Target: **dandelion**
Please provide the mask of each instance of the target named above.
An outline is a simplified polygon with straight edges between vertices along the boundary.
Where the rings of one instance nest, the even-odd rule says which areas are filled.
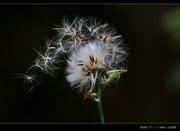
[[[36,70],[40,70],[40,71],[50,75],[50,76],[54,76],[58,75],[58,70],[62,62],[67,64],[67,67],[64,69],[65,71],[67,82],[69,82],[72,87],[77,89],[80,93],[84,92],[84,100],[92,100],[97,103],[101,122],[104,123],[104,119],[101,102],[101,89],[107,86],[109,86],[113,83],[119,80],[122,73],[127,72],[124,62],[125,62],[128,55],[127,50],[128,48],[123,45],[122,35],[117,34],[116,29],[111,27],[106,23],[102,24],[92,17],[88,19],[84,18],[77,17],[72,21],[64,18],[61,25],[53,29],[59,33],[51,40],[46,41],[46,46],[44,51],[39,51],[35,50],[38,55],[33,65],[28,68],[25,75],[21,74],[15,78],[23,78],[24,80],[23,84],[29,85],[30,83],[33,87],[40,83],[35,76],[29,75],[27,74],[33,74]],[[33,81],[37,82],[34,86]]]

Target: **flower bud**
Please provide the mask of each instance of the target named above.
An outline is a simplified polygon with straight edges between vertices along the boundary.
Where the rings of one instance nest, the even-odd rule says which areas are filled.
[[[108,84],[109,83],[115,82],[114,81],[119,79],[120,77],[120,73],[116,71],[109,73],[109,78],[107,80]]]
[[[92,96],[95,97],[97,96],[97,93],[92,93]]]
[[[113,73],[112,71],[109,75],[109,77],[111,77],[115,79],[119,79],[120,75],[119,72],[115,71]]]

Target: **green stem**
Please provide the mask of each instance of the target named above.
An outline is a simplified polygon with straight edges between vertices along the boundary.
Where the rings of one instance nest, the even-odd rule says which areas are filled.
[[[101,102],[101,87],[100,82],[97,82],[97,99],[100,101],[97,101],[99,113],[100,118],[101,122],[101,123],[105,123],[103,113]]]

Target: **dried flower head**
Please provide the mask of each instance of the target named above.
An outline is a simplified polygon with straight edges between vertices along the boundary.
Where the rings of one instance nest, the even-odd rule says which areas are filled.
[[[125,59],[128,55],[126,51],[128,49],[122,45],[122,41],[123,43],[122,36],[117,33],[116,29],[111,27],[106,23],[102,24],[92,17],[88,19],[84,18],[76,17],[72,22],[68,19],[64,18],[61,25],[53,29],[58,32],[57,36],[52,39],[54,40],[48,40],[46,43],[45,50],[40,52],[41,51],[36,51],[38,55],[32,66],[30,66],[26,72],[27,75],[36,71],[37,69],[51,76],[55,76],[58,75],[59,66],[61,62],[67,62],[67,66],[65,70],[67,80],[74,88],[78,88],[80,92],[84,91],[88,91],[93,92],[94,88],[97,81],[101,83],[105,86],[111,83],[120,78],[120,74],[127,71],[123,67]],[[29,78],[31,77],[27,77],[25,83],[31,82]]]
[[[96,72],[97,72],[99,80],[101,76],[103,78],[102,83],[109,83],[113,82],[113,77],[112,73],[118,72],[118,78],[120,77],[120,73],[125,72],[127,71],[125,69],[124,71],[122,66],[124,61],[127,56],[126,48],[122,46],[122,42],[121,35],[115,35],[116,33],[115,29],[108,28],[108,24],[99,25],[101,24],[99,22],[96,26],[96,22],[95,20],[93,26],[91,24],[90,28],[87,23],[85,26],[82,26],[81,31],[84,32],[87,39],[86,40],[81,42],[82,43],[77,42],[76,44],[81,46],[77,46],[78,48],[73,49],[69,54],[68,61],[67,59],[68,66],[66,69],[67,77],[66,75],[67,81],[71,83],[70,84],[76,88],[78,88],[80,92],[84,90],[86,91],[89,90],[93,90],[94,86],[93,81],[97,81]],[[88,23],[93,23],[92,21],[85,21]],[[99,74],[101,73],[100,70],[104,71],[103,72],[100,76]],[[111,73],[108,72],[110,71]]]

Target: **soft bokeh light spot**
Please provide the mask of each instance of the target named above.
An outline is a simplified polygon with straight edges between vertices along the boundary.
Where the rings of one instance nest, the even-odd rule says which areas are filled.
[[[170,68],[168,75],[167,73],[167,78],[168,78],[166,82],[168,90],[170,93],[180,93],[180,61],[179,61],[175,63],[174,66],[172,66],[171,70]]]
[[[169,45],[169,49],[173,51],[178,52],[180,51],[180,16],[179,18],[180,14],[180,8],[176,8],[176,9],[171,10],[165,15],[163,19],[163,23],[162,25],[165,32],[168,33],[169,37],[170,37],[170,41],[168,47]]]

